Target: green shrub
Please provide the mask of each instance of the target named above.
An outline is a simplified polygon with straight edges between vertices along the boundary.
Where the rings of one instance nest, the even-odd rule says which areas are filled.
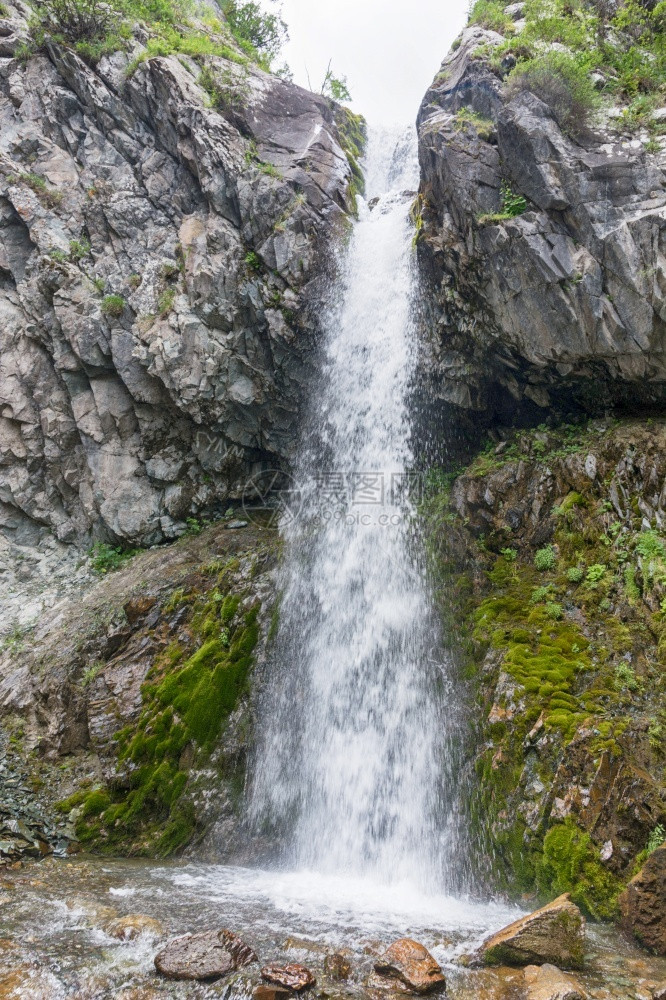
[[[258,2],[239,2],[239,0],[222,0],[221,6],[228,25],[234,37],[248,55],[254,58],[258,57],[268,64],[279,52],[288,38],[287,26],[278,15],[263,12]]]
[[[536,552],[534,562],[536,569],[542,572],[554,569],[556,564],[556,555],[552,545],[548,545]]]
[[[574,138],[578,137],[592,125],[600,108],[601,100],[590,78],[589,66],[564,52],[547,52],[519,64],[512,72],[505,88],[506,95],[510,100],[523,92],[531,92],[549,107],[562,130]]]
[[[69,43],[86,42],[96,42],[114,33],[119,26],[121,17],[118,11],[111,5],[100,0],[33,0],[32,6],[42,26],[47,30],[57,36],[61,36]]]
[[[126,302],[122,296],[115,294],[111,294],[104,297],[101,304],[102,312],[106,315],[114,318],[118,318],[123,314]]]
[[[124,550],[120,547],[114,547],[102,542],[98,542],[92,546],[88,553],[91,562],[91,566],[94,571],[100,575],[104,575],[111,571],[119,569],[126,562],[137,554],[137,550]]]
[[[484,28],[502,33],[510,32],[514,30],[513,20],[505,13],[506,4],[501,0],[476,0],[470,14],[469,24],[477,24]]]
[[[583,580],[585,573],[584,569],[580,567],[570,567],[566,573],[567,580],[572,583],[577,584]]]

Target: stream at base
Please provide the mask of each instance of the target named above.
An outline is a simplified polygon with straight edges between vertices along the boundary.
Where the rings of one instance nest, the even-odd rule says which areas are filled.
[[[523,1000],[520,970],[465,970],[456,961],[486,935],[520,915],[516,908],[498,903],[485,904],[438,895],[424,895],[399,884],[384,887],[369,880],[324,876],[305,871],[289,873],[190,863],[163,863],[75,858],[31,863],[15,871],[0,870],[0,997],[4,1000],[149,1000],[160,997],[250,999],[253,986],[260,981],[258,964],[231,979],[212,984],[172,983],[157,977],[152,961],[164,940],[182,933],[228,926],[254,947],[262,964],[276,960],[303,962],[317,975],[317,987],[307,995],[313,1000],[373,997],[364,985],[377,955],[394,939],[408,934],[429,947],[444,969],[449,986],[449,1000]],[[650,959],[624,941],[611,928],[591,928],[589,972],[582,978],[592,1000],[640,1000],[649,996],[640,985],[647,979],[666,980],[666,960]],[[144,934],[132,941],[118,942],[103,930],[112,918],[129,914],[143,914],[157,919],[163,927],[159,935]],[[324,957],[333,952],[344,952],[353,968],[348,982],[328,980],[323,971]]]

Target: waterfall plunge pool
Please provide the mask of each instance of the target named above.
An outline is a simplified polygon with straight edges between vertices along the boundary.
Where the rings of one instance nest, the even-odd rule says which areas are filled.
[[[0,872],[0,996],[16,1000],[156,1000],[160,997],[250,1000],[252,987],[259,982],[259,966],[250,966],[236,977],[211,984],[174,983],[159,978],[152,961],[165,939],[188,932],[229,926],[255,948],[262,964],[276,960],[306,963],[317,976],[318,984],[308,995],[313,1000],[370,997],[364,985],[376,956],[396,937],[412,936],[430,948],[447,973],[450,1000],[522,1000],[521,970],[465,970],[455,962],[486,935],[516,918],[521,911],[509,905],[418,893],[407,884],[381,885],[368,880],[301,872],[269,871],[200,863],[103,860],[78,856],[72,859],[51,859]],[[609,927],[590,927],[590,966],[584,980],[591,997],[600,1000],[639,1000],[642,980],[666,980],[666,961],[644,956]],[[147,934],[123,943],[109,936],[103,929],[112,918],[129,914],[144,914],[160,921],[164,934],[156,938]],[[346,954],[353,972],[344,984],[327,979],[323,973],[324,957],[338,950]]]

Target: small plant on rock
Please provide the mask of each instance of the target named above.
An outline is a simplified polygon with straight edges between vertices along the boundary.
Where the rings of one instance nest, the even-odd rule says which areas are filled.
[[[522,196],[515,193],[507,182],[503,182],[501,186],[501,208],[499,212],[480,216],[478,221],[480,225],[495,224],[515,218],[525,212],[527,208],[527,200]],[[538,454],[540,450],[542,454],[546,449],[545,443],[535,441],[533,445],[533,450]],[[537,446],[541,444],[541,449]]]
[[[108,572],[119,569],[123,564],[137,554],[137,550],[124,550],[120,547],[114,547],[106,543],[98,542],[90,549],[88,554],[90,559],[92,569],[100,575],[106,575]]]
[[[534,562],[535,568],[541,572],[548,571],[554,569],[556,564],[556,556],[555,551],[552,545],[548,545],[536,552]]]
[[[125,300],[122,296],[115,294],[111,294],[104,297],[101,304],[102,312],[106,315],[115,318],[122,316],[126,305]]]
[[[654,853],[666,840],[666,829],[663,825],[658,824],[651,833],[646,847],[648,855]]]
[[[568,581],[572,583],[577,584],[581,582],[584,578],[585,572],[583,568],[576,566],[578,567],[571,567],[567,570],[566,575]]]
[[[604,564],[594,564],[588,568],[586,576],[586,583],[592,587],[595,588],[605,576],[607,571],[607,566]]]

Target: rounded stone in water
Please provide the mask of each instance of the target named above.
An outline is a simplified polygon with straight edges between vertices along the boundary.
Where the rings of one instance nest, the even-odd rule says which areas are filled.
[[[220,978],[258,960],[253,950],[241,939],[231,931],[224,929],[196,934],[188,934],[171,941],[155,958],[154,963],[158,972],[170,979],[209,980]]]

